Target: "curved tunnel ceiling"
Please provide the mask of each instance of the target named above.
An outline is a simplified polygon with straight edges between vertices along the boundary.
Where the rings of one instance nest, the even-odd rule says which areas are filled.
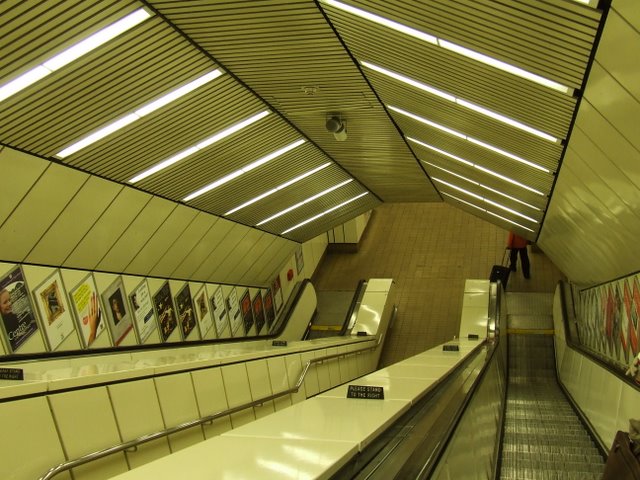
[[[533,240],[540,230],[600,25],[602,11],[572,0],[528,0],[500,2],[486,0],[317,2],[307,0],[204,2],[200,1],[4,1],[0,7],[0,53],[0,143],[120,182],[195,208],[296,241],[305,241],[384,202],[449,202],[504,228],[515,228]],[[67,63],[58,54],[107,27],[129,21],[126,29]],[[324,125],[334,115],[346,126],[347,140],[339,142]],[[102,137],[91,143],[76,145],[90,135]],[[488,66],[487,57],[502,63]],[[525,71],[528,79],[513,74]]]

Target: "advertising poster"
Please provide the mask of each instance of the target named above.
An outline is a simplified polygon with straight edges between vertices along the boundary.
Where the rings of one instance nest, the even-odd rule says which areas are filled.
[[[224,331],[227,325],[228,320],[227,317],[227,312],[228,310],[225,303],[222,288],[222,286],[218,286],[215,292],[213,297],[211,299],[211,303],[213,312],[213,316],[218,337],[220,337]]]
[[[33,291],[35,303],[39,311],[49,347],[51,351],[55,351],[59,346],[74,330],[73,318],[69,309],[65,296],[66,293],[64,289],[60,273],[57,269],[55,272]]]
[[[264,326],[265,322],[265,318],[263,308],[263,303],[262,296],[260,291],[258,291],[252,301],[253,316],[256,326],[256,334],[260,334],[261,331]]]
[[[230,293],[226,300],[229,316],[231,327],[232,336],[238,336],[238,332],[242,323],[242,317],[239,306],[236,289],[233,287]]]
[[[249,290],[246,289],[240,300],[240,306],[245,335],[248,335],[250,330],[254,323],[252,311],[252,307]]]
[[[2,321],[2,325],[6,334],[7,343],[12,353],[17,352],[27,339],[37,331],[38,327],[35,314],[29,297],[29,293],[22,270],[19,266],[0,279],[0,316]]]
[[[86,348],[90,347],[98,336],[104,331],[105,325],[96,285],[92,273],[83,279],[70,293],[71,302],[75,312],[83,341]]]
[[[273,323],[275,319],[275,312],[273,302],[273,298],[271,289],[267,289],[264,295],[263,300],[263,306],[265,314],[266,319],[267,329],[270,330]]]
[[[178,321],[180,326],[182,337],[186,340],[193,331],[196,325],[195,313],[194,310],[189,285],[185,284],[184,286],[175,297],[175,301],[177,309]]]
[[[202,338],[204,338],[207,333],[211,329],[213,324],[211,312],[208,306],[207,292],[205,286],[203,285],[196,295],[195,298],[195,309]]]
[[[129,296],[139,338],[141,344],[143,344],[154,330],[156,326],[152,301],[147,281],[143,280],[134,290]]]
[[[133,328],[133,322],[125,301],[126,295],[122,278],[118,277],[102,294],[102,297],[109,326],[115,346],[119,345],[125,337]]]
[[[283,295],[281,287],[280,276],[277,276],[275,280],[272,283],[273,298],[275,309],[276,315],[279,313],[283,305]]]
[[[153,303],[159,323],[160,331],[161,341],[165,342],[177,326],[176,316],[171,297],[170,285],[166,281],[161,288],[156,292],[153,298]]]

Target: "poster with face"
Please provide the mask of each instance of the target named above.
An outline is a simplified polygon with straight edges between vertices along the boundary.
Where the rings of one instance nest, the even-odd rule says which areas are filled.
[[[265,323],[265,319],[263,307],[263,303],[262,296],[259,290],[254,297],[252,301],[252,305],[253,315],[256,327],[256,334],[259,335],[262,330]]]
[[[153,303],[159,323],[161,340],[162,342],[166,341],[177,326],[177,322],[175,310],[172,301],[169,282],[165,282],[161,288],[157,291],[153,297]]]
[[[2,326],[6,335],[7,343],[12,353],[17,352],[22,345],[38,330],[38,326],[35,313],[32,306],[29,295],[29,291],[22,270],[19,266],[12,269],[10,272],[0,279],[0,315]]]
[[[182,338],[186,340],[193,332],[196,326],[195,314],[189,286],[186,283],[176,296],[175,299],[178,318],[178,322],[180,326]]]
[[[100,303],[97,288],[92,274],[90,274],[72,289],[70,293],[71,303],[75,312],[82,339],[85,347],[89,348],[93,343],[105,329],[105,321],[102,309]]]
[[[229,317],[231,326],[232,336],[234,337],[238,336],[240,328],[243,323],[243,318],[241,314],[237,293],[235,288],[232,288],[230,293],[226,300],[227,304],[227,308],[229,313]]]
[[[151,333],[155,330],[156,326],[153,305],[149,288],[146,280],[143,280],[134,290],[130,295],[130,302],[135,320],[135,324],[141,344],[144,344]]]
[[[103,303],[105,307],[106,316],[115,346],[118,346],[126,336],[133,329],[133,324],[131,316],[126,304],[126,295],[122,278],[118,277],[102,294]]]
[[[208,305],[207,290],[204,284],[196,294],[194,299],[195,303],[195,310],[197,317],[202,338],[207,334],[212,327],[213,323],[211,311]]]
[[[212,307],[215,326],[218,337],[221,337],[224,331],[228,326],[228,312],[229,310],[224,300],[222,286],[219,286],[215,291],[214,295],[211,299],[211,303]]]
[[[74,330],[74,322],[66,300],[66,294],[59,270],[57,270],[33,291],[34,300],[41,317],[45,335],[51,351],[55,351],[60,345]]]

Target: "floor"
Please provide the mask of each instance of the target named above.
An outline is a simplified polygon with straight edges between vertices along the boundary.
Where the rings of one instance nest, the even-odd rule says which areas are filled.
[[[343,253],[327,252],[312,279],[317,291],[354,291],[358,281],[364,278],[392,278],[396,281],[398,317],[385,342],[380,367],[386,366],[450,340],[458,331],[462,305],[464,281],[471,278],[488,278],[492,265],[502,262],[508,232],[448,204],[382,204],[373,212],[357,253]],[[531,279],[525,280],[519,271],[511,274],[507,290],[515,292],[552,292],[563,275],[539,249],[530,246]]]

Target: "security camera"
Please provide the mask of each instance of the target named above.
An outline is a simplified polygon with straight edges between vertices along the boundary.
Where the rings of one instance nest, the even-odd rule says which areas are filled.
[[[339,116],[332,116],[327,119],[326,123],[326,127],[327,131],[331,132],[334,136],[337,141],[346,141],[347,137],[346,121],[342,120]]]

